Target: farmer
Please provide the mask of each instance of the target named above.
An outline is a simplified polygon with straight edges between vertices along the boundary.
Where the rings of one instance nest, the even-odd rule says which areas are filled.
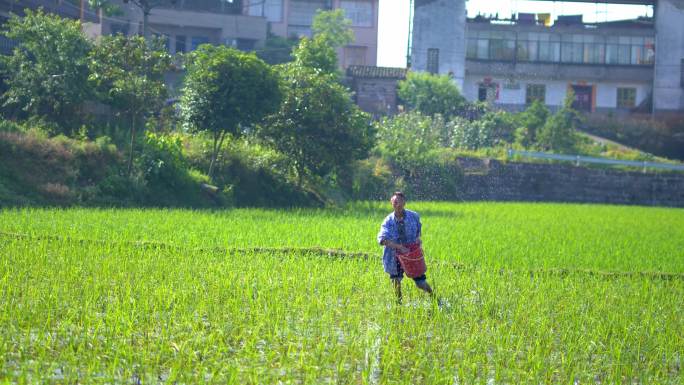
[[[409,252],[408,245],[413,244],[421,245],[421,224],[419,216],[416,212],[404,209],[406,200],[403,192],[397,191],[392,196],[390,200],[394,211],[387,216],[382,223],[380,231],[377,237],[378,242],[384,246],[383,261],[384,271],[388,273],[392,282],[398,302],[402,302],[401,282],[404,274],[404,270],[396,254],[406,254]],[[434,297],[432,289],[427,282],[425,273],[421,275],[413,278],[416,286]]]

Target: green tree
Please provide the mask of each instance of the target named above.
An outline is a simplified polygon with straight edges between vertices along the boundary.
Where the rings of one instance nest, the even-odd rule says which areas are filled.
[[[517,119],[519,126],[515,131],[516,142],[526,149],[533,146],[537,139],[537,134],[546,123],[550,113],[549,109],[540,100],[535,100],[525,111],[519,114]]]
[[[265,62],[271,65],[281,64],[289,62],[293,60],[292,52],[294,48],[298,43],[298,39],[280,37],[269,32],[269,35],[265,41],[264,47],[256,50],[257,56]]]
[[[258,134],[278,150],[289,157],[296,172],[298,186],[302,186],[305,175],[309,173],[320,176],[333,172],[350,183],[341,182],[342,187],[351,189],[351,178],[347,178],[352,161],[366,157],[374,141],[374,131],[368,115],[360,110],[353,102],[347,89],[337,82],[337,77],[333,74],[322,72],[295,62],[281,67],[285,89],[285,97],[278,112],[270,116],[265,124],[259,129]]]
[[[244,130],[258,122],[265,116],[277,110],[282,96],[277,75],[272,68],[251,53],[246,53],[224,46],[202,45],[188,56],[185,84],[181,98],[181,114],[186,128],[192,132],[207,131],[211,133],[213,141],[211,158],[208,175],[212,176],[217,156],[227,135],[240,136]]]
[[[538,145],[543,151],[564,152],[570,152],[574,150],[578,139],[576,129],[581,120],[580,113],[572,108],[572,104],[574,100],[574,94],[571,90],[566,96],[563,107],[548,119],[544,126],[540,129],[537,139]]]
[[[341,47],[352,42],[354,38],[350,20],[344,18],[344,14],[342,9],[338,9],[331,11],[319,11],[314,18],[312,29],[314,33],[312,38],[304,37],[293,51],[293,55],[298,65],[317,69],[324,72],[338,75],[338,59],[336,50]]]
[[[89,97],[91,90],[88,85],[88,53],[91,48],[91,44],[82,32],[78,22],[64,19],[38,11],[26,10],[25,17],[12,16],[7,24],[8,30],[4,32],[5,36],[18,42],[11,56],[2,57],[5,81],[8,89],[2,96],[4,107],[21,109],[28,114],[57,125],[61,132],[70,135],[81,125],[83,119],[82,104]]]
[[[348,44],[354,41],[355,37],[352,28],[351,30],[352,23],[350,19],[346,18],[343,9],[335,9],[337,10],[323,11],[319,10],[313,19],[312,26],[312,30],[314,37],[320,39],[325,44],[333,48],[338,48]]]
[[[405,102],[408,109],[417,111],[425,115],[432,116],[436,114],[441,114],[447,120],[458,115],[462,115],[467,104],[466,100],[461,94],[457,86],[448,75],[436,75],[425,73],[409,72],[406,79],[399,82],[398,96]]]
[[[144,38],[137,36],[126,37],[121,35],[114,36],[104,36],[94,47],[90,55],[90,73],[89,80],[101,101],[123,112],[130,121],[130,141],[128,167],[128,171],[130,175],[134,153],[136,131],[139,122],[142,118],[159,112],[163,106],[168,94],[164,81],[164,75],[171,67],[171,56],[166,52],[162,40],[156,39],[149,43]]]

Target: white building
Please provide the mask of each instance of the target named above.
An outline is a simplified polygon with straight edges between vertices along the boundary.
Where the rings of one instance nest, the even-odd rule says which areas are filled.
[[[591,24],[583,23],[578,16],[561,17],[551,26],[547,26],[544,15],[520,14],[512,21],[479,17],[468,19],[465,13],[465,0],[416,0],[412,47],[412,69],[452,75],[468,100],[486,100],[499,107],[514,110],[522,109],[534,99],[539,99],[552,108],[560,107],[569,89],[575,92],[575,107],[584,111],[635,111],[684,112],[684,0],[625,0],[608,2],[651,4],[655,7],[654,18],[643,18],[627,21]]]

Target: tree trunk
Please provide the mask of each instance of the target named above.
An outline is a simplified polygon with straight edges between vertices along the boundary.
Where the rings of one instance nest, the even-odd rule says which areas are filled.
[[[303,173],[304,175],[303,167],[300,167],[300,165],[298,163],[295,167],[295,168],[297,172],[297,187],[301,189],[303,181]]]
[[[134,145],[136,130],[135,125],[136,121],[135,114],[133,114],[132,117],[131,135],[131,139],[129,149],[129,155],[127,171],[127,176],[130,177],[132,169],[133,154],[134,150]]]
[[[211,181],[213,179],[213,174],[214,168],[220,149],[221,148],[226,135],[225,132],[221,132],[221,133],[217,135],[215,133],[214,138],[212,155],[208,175]]]
[[[151,10],[147,7],[143,7],[143,36],[146,42],[149,42],[149,37],[150,39],[149,32],[149,14]]]

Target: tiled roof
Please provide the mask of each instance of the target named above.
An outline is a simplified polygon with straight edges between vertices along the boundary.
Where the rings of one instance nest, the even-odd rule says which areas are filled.
[[[374,67],[376,66],[363,66],[353,65],[348,67],[347,72],[347,76],[358,78],[381,78],[404,79],[406,78],[407,68]]]

